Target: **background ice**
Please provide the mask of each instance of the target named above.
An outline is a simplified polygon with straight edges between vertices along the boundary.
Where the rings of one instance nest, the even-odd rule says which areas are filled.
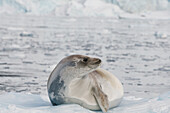
[[[140,16],[148,16],[154,11],[165,11],[163,16],[168,16],[169,18],[170,6],[170,2],[167,0],[47,0],[31,0],[27,1],[23,0],[0,0],[0,13],[15,14],[24,14],[22,13],[37,15],[47,15],[68,16],[100,16],[113,17],[117,18],[120,16],[124,16],[126,17],[130,15],[132,16],[132,13],[138,14]],[[159,16],[155,16],[154,18],[159,18]]]

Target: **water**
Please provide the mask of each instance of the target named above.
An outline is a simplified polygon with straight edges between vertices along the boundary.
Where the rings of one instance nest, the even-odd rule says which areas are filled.
[[[164,92],[170,91],[170,34],[169,30],[170,26],[170,20],[128,19],[98,18],[87,18],[59,17],[37,16],[10,16],[0,15],[0,94],[7,92],[21,92],[47,95],[46,87],[48,78],[52,70],[59,61],[64,57],[73,54],[81,54],[93,56],[101,58],[103,62],[102,67],[103,68],[111,72],[121,80],[124,86],[125,96],[130,95],[141,97],[154,97]]]

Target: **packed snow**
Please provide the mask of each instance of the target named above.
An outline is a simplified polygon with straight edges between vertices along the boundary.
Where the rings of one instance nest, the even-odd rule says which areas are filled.
[[[21,14],[42,15],[46,15],[67,16],[72,16],[76,17],[87,16],[93,17],[100,16],[112,17],[116,18],[123,17],[133,17],[139,18],[144,17],[153,18],[170,18],[170,2],[167,0],[47,0],[26,0],[28,1],[22,0],[0,0],[0,13],[3,14]],[[162,15],[160,16],[160,11]]]
[[[75,104],[65,104],[57,106],[52,106],[50,102],[49,101],[47,96],[31,94],[17,93],[7,93],[9,94],[0,95],[0,113],[81,113],[93,113],[97,112],[99,113],[102,111],[91,111],[80,106]],[[170,92],[168,92],[166,93],[161,95],[156,98],[150,99],[137,98],[133,96],[124,97],[124,98],[119,106],[115,108],[109,110],[108,113],[119,113],[117,112],[124,113],[169,113],[170,109]]]

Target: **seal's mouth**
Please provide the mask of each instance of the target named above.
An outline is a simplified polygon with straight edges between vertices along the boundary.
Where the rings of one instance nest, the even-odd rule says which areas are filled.
[[[88,67],[92,69],[94,69],[98,68],[101,64],[102,61],[100,59],[96,58],[95,58],[92,60],[91,61]]]
[[[98,60],[94,62],[94,65],[99,64],[101,64],[101,60],[100,59],[96,59]]]

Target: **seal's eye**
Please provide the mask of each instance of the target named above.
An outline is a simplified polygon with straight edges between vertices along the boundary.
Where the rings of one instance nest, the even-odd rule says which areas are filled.
[[[88,58],[83,58],[83,62],[85,62],[85,64],[88,60]]]

